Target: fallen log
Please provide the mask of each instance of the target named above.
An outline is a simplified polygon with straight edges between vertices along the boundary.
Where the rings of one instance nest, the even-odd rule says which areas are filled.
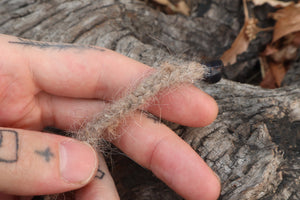
[[[0,33],[14,35],[20,37],[42,41],[75,43],[102,46],[116,51],[151,66],[166,59],[172,59],[172,56],[188,60],[209,60],[221,56],[224,51],[229,48],[242,26],[242,2],[237,0],[231,1],[192,1],[192,15],[188,17],[181,15],[167,15],[149,6],[144,2],[131,0],[81,1],[55,0],[47,1],[22,0],[2,0],[0,4]],[[220,177],[222,184],[221,199],[300,199],[300,157],[299,152],[300,146],[300,60],[298,55],[298,61],[294,62],[283,83],[283,87],[273,90],[263,89],[259,87],[223,79],[218,84],[208,85],[201,82],[195,84],[214,97],[219,105],[219,114],[217,120],[208,127],[200,128],[192,128],[166,122],[172,129],[194,148],[198,153]],[[120,154],[112,157],[116,159],[112,164],[112,174],[117,184],[121,199],[182,199],[148,171],[140,167]],[[258,61],[257,55],[271,39],[270,33],[261,33],[259,37],[251,43],[247,52],[239,56],[237,63],[227,68],[224,73],[227,79],[240,80],[253,69]],[[258,14],[263,12],[257,9]]]

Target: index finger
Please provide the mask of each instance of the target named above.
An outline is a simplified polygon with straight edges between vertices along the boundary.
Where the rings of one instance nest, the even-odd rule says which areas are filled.
[[[148,66],[126,57],[110,50],[98,47],[82,46],[67,44],[59,44],[43,43],[6,36],[3,41],[9,42],[11,50],[16,55],[24,55],[25,60],[14,60],[14,62],[20,62],[19,65],[23,66],[23,63],[29,63],[29,69],[32,73],[34,82],[38,88],[43,90],[52,95],[76,98],[95,98],[110,101],[119,97],[127,89],[131,87],[146,74],[153,69]],[[160,95],[158,103],[149,107],[149,111],[170,121],[190,126],[204,126],[212,122],[216,117],[218,108],[214,100],[209,96],[192,85],[185,85],[170,93]],[[6,57],[14,59],[11,55]]]

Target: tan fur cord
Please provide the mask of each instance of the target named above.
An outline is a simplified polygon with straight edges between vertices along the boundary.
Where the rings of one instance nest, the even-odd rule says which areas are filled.
[[[166,63],[162,64],[159,68],[145,78],[129,93],[120,99],[115,101],[102,112],[94,116],[92,120],[86,123],[76,134],[77,139],[86,141],[95,147],[99,147],[99,140],[103,138],[108,141],[112,141],[120,136],[115,132],[121,122],[124,122],[126,118],[131,116],[137,110],[145,108],[155,97],[160,91],[177,86],[184,83],[192,83],[196,80],[202,79],[205,71],[205,66],[195,62],[190,62],[188,63],[181,63],[181,65]]]
[[[75,137],[80,140],[85,141],[92,145],[99,152],[103,152],[107,146],[106,141],[111,141],[118,138],[119,136],[116,131],[121,122],[125,122],[125,118],[129,117],[136,111],[147,107],[149,103],[154,100],[157,94],[165,89],[173,88],[185,83],[192,83],[196,80],[202,79],[205,72],[206,66],[195,62],[191,62],[187,63],[182,63],[178,64],[164,63],[157,69],[140,81],[140,83],[123,97],[113,103],[102,112],[94,116],[92,120],[83,125],[83,127],[71,136]],[[74,192],[69,192],[67,193],[45,196],[45,200],[63,200],[74,199]]]

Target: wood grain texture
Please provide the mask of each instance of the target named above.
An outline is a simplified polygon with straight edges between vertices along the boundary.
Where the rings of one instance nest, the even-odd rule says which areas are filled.
[[[192,1],[193,8],[191,17],[179,15],[167,15],[150,7],[143,2],[135,0],[91,0],[79,1],[57,0],[1,0],[0,5],[0,33],[8,34],[36,40],[94,45],[105,47],[119,52],[149,65],[154,65],[158,62],[175,56],[190,60],[211,59],[218,57],[231,45],[243,23],[243,14],[241,0],[217,0],[213,1],[197,0]],[[221,178],[222,186],[221,199],[300,199],[300,157],[299,148],[300,128],[299,124],[300,118],[300,66],[297,60],[283,82],[284,87],[273,90],[266,90],[258,87],[227,80],[223,80],[216,85],[196,84],[201,88],[214,97],[218,102],[220,111],[217,120],[209,126],[204,128],[191,128],[165,122],[172,128],[198,152]],[[136,199],[140,200],[157,199],[182,199],[156,178],[152,174],[121,155],[116,155],[113,163],[112,172],[122,199]],[[271,39],[270,33],[261,33],[250,45],[247,52],[238,57],[238,62],[224,71],[228,79],[239,80],[243,78],[245,73],[254,68],[258,60],[257,55]],[[265,13],[262,9],[271,9],[266,6],[256,10],[259,19],[266,19]]]

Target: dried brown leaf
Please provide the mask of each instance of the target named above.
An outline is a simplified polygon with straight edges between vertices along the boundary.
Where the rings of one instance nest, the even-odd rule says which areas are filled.
[[[268,66],[269,64],[268,69],[264,78],[260,85],[261,85],[261,87],[272,89],[280,87],[281,83],[283,80],[286,73],[286,69],[283,63],[278,63],[270,62],[269,61]]]
[[[295,31],[294,36],[293,43],[294,45],[299,47],[300,45],[300,31],[296,32]]]
[[[221,59],[224,64],[224,66],[230,65],[235,63],[238,55],[242,53],[247,50],[248,46],[249,46],[250,40],[246,34],[245,32],[247,24],[245,23],[237,37],[233,43],[230,49],[227,50],[221,57]]]
[[[221,57],[222,62],[223,60],[224,66],[225,66],[233,64],[236,62],[237,56],[247,50],[250,42],[251,42],[251,40],[255,39],[257,33],[261,31],[268,30],[271,28],[262,29],[257,26],[257,19],[253,18],[249,18],[249,15],[246,3],[246,0],[243,0],[245,19],[245,21],[243,26],[240,32],[235,40],[232,45],[230,49],[228,49]]]
[[[273,89],[277,88],[275,79],[271,71],[272,70],[267,70],[265,77],[260,84],[261,87],[266,88]]]
[[[264,3],[268,3],[273,6],[288,6],[283,9],[279,10],[271,15],[277,21],[274,29],[273,40],[272,44],[268,45],[260,58],[261,62],[261,70],[263,75],[263,80],[261,83],[261,87],[272,88],[279,87],[289,67],[288,63],[296,57],[297,53],[297,49],[300,45],[300,3],[296,4],[289,2],[283,2],[272,0],[253,0],[255,5],[260,5]],[[271,28],[262,29],[257,26],[257,20],[254,18],[250,18],[248,12],[246,4],[246,0],[243,0],[245,17],[245,22],[239,34],[233,43],[230,49],[223,54],[221,58],[225,66],[229,64],[233,64],[236,62],[237,56],[247,50],[250,42],[255,38],[257,33],[261,31],[270,30]],[[278,39],[285,37],[282,41]]]
[[[271,70],[275,80],[277,86],[279,87],[281,84],[281,83],[283,80],[286,73],[286,70],[283,64],[284,63],[272,63],[271,61],[269,68],[270,66],[270,70]]]
[[[256,6],[265,4],[266,3],[267,3],[273,7],[285,7],[290,5],[294,2],[284,2],[276,0],[252,0],[252,1]]]
[[[185,15],[188,16],[189,16],[190,12],[190,9],[186,2],[183,0],[181,0],[177,2],[172,3],[171,1],[167,0],[153,0],[157,3],[165,6],[174,12],[180,13]]]
[[[296,57],[297,53],[297,47],[291,44],[288,44],[284,46],[278,45],[281,48],[276,48],[276,45],[278,42],[275,44],[270,44],[268,45],[260,58],[261,70],[263,77],[261,84],[262,87],[271,89],[275,88],[280,87],[282,81],[289,67],[288,61],[292,60]]]
[[[282,81],[289,67],[289,63],[297,57],[297,52],[300,45],[300,3],[296,4],[293,4],[283,9],[281,9],[270,15],[277,21],[274,28],[273,39],[272,43],[268,45],[262,55],[268,60],[267,64],[261,65],[262,71],[266,75],[261,83],[262,87],[272,88],[275,86],[280,87]],[[265,66],[268,65],[268,67]]]
[[[181,13],[187,16],[189,16],[190,12],[190,8],[189,7],[186,3],[185,1],[181,1],[179,2],[178,2],[176,6],[177,8],[177,12]]]
[[[272,45],[268,44],[270,45],[267,45],[263,53],[261,54],[264,56],[268,56],[273,54],[279,51],[279,50]]]
[[[277,41],[279,39],[289,34],[300,31],[300,3],[298,3],[289,6],[285,8],[279,10],[272,14],[271,13],[272,18],[276,20],[277,21],[274,28],[273,39],[273,43]]]
[[[298,48],[293,45],[287,45],[285,46],[273,54],[272,54],[269,56],[273,59],[272,60],[278,63],[283,63],[283,62],[292,60],[296,58],[297,56],[297,50]]]

